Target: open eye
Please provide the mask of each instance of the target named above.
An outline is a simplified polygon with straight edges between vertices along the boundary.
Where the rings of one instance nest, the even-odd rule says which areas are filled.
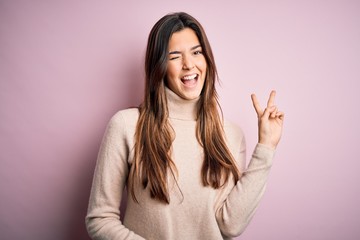
[[[203,51],[197,50],[196,51],[195,50],[193,54],[195,55],[199,55],[203,53],[201,52]]]

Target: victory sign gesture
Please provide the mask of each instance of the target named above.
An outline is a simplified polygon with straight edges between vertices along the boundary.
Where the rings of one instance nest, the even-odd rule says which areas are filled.
[[[258,119],[258,140],[260,144],[263,144],[274,149],[276,149],[281,137],[283,125],[284,116],[283,112],[278,111],[278,108],[274,104],[276,92],[273,90],[270,94],[266,107],[263,111],[255,94],[252,94],[251,97]]]

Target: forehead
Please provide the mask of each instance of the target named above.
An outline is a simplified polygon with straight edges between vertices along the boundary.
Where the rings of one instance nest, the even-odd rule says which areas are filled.
[[[186,28],[182,30],[174,33],[173,33],[169,41],[169,50],[186,50],[193,47],[197,45],[199,45],[199,40],[196,34],[193,30],[189,28]]]

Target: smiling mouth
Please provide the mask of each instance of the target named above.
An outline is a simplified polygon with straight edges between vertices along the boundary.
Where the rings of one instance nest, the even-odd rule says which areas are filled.
[[[197,74],[190,74],[192,75],[187,75],[181,78],[181,80],[185,86],[191,87],[192,86],[196,84],[197,80],[199,75]]]

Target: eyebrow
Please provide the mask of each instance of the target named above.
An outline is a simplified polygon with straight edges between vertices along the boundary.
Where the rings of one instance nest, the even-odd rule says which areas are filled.
[[[179,51],[171,51],[173,52],[169,52],[169,54],[181,54],[181,52]],[[190,50],[193,50],[197,48],[201,47],[200,43],[199,45],[197,45],[191,48]]]

